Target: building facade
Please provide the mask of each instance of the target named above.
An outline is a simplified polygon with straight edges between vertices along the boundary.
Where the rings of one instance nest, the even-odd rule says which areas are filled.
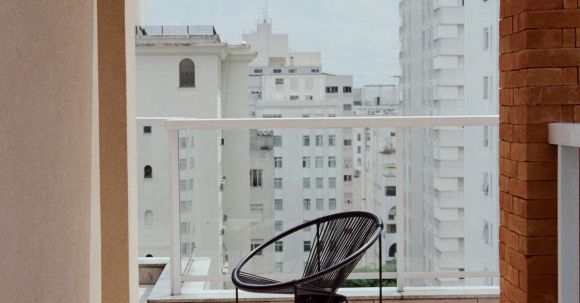
[[[497,196],[497,189],[493,185],[497,180],[497,156],[493,149],[497,144],[497,131],[487,127],[469,128],[435,127],[431,128],[412,128],[407,131],[408,140],[406,146],[406,184],[410,184],[405,194],[408,215],[412,222],[407,222],[407,261],[405,265],[409,271],[458,271],[497,270],[497,265],[487,264],[482,266],[477,255],[498,249],[491,236],[497,229],[497,206],[484,201]],[[454,115],[471,114],[480,115],[497,113],[497,96],[492,96],[493,87],[497,87],[497,53],[492,50],[492,37],[498,17],[497,1],[436,1],[413,0],[400,2],[401,28],[401,88],[404,115]],[[412,280],[410,284],[425,285],[462,285],[467,283],[462,277]]]
[[[171,172],[168,139],[161,119],[156,122],[155,117],[215,118],[248,117],[247,65],[255,56],[247,46],[229,45],[220,41],[219,37],[212,26],[190,26],[150,27],[137,27],[136,35],[137,116],[153,119],[139,122],[137,135],[139,180],[139,255],[170,256],[171,209],[169,180]],[[250,157],[249,132],[236,130],[231,132],[201,131],[181,131],[179,135],[179,182],[182,273],[191,269],[192,255],[209,259],[205,273],[220,274],[229,266],[226,243],[232,239],[249,243],[250,237],[246,228],[238,228],[249,219],[250,194],[247,176],[237,172],[249,170]]]

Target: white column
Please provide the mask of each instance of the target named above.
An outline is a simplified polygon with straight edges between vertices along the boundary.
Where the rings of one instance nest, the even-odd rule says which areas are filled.
[[[579,181],[580,168],[579,163],[579,149],[576,147],[560,146],[558,152],[558,274],[558,294],[559,302],[563,303],[572,302],[580,302],[579,255]]]

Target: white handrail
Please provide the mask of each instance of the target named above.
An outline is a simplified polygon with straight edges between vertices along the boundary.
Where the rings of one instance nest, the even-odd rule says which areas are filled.
[[[392,116],[370,117],[348,117],[292,118],[242,118],[208,119],[185,118],[142,117],[136,118],[141,121],[158,120],[165,120],[165,127],[169,130],[196,129],[201,130],[224,129],[254,129],[313,128],[362,128],[367,127],[371,128],[402,127],[452,127],[498,125],[499,121],[499,116],[495,115],[479,115],[477,116]]]

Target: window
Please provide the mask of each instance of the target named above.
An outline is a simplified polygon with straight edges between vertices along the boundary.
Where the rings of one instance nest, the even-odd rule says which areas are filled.
[[[317,190],[318,189],[322,189],[323,187],[323,178],[321,177],[317,177],[315,180]]]
[[[321,135],[316,135],[315,140],[315,145],[318,146],[323,146],[323,136]]]
[[[193,190],[194,180],[195,179],[189,179],[188,182],[188,188],[189,190]]]
[[[250,186],[253,187],[261,187],[262,185],[262,170],[260,169],[254,169],[250,170]]]
[[[276,241],[275,244],[275,252],[283,252],[283,241]]]
[[[388,220],[395,220],[396,216],[396,207],[393,207],[389,210],[388,215]]]
[[[288,72],[291,73],[296,73],[296,69],[292,68],[291,69],[290,68]]]
[[[396,243],[395,243],[391,245],[388,252],[388,256],[391,257],[395,257],[396,255],[397,248],[396,247]]]
[[[185,201],[180,201],[180,211],[184,213],[188,213],[191,212],[192,206],[192,200],[183,200]]]
[[[329,135],[328,138],[328,146],[335,146],[336,140],[336,136],[334,135]]]
[[[274,202],[275,210],[278,211],[282,211],[283,209],[283,200],[281,199],[275,199]]]
[[[484,221],[484,223],[482,233],[482,238],[485,244],[489,245],[493,245],[492,234],[492,224],[487,221]]]
[[[144,126],[143,128],[143,132],[147,134],[153,133],[152,132],[152,127],[150,126]]]
[[[254,69],[254,73],[259,74],[263,72],[263,70],[261,69]]]
[[[381,99],[380,97],[376,97],[376,104],[377,106],[380,105]]]
[[[308,114],[303,114],[302,116],[303,118],[307,118],[311,116]]]
[[[195,161],[194,163],[194,159],[192,156],[190,159],[190,169],[194,169],[195,165],[194,166]]]
[[[350,86],[344,86],[343,89],[343,93],[351,93],[352,91],[352,87]]]
[[[316,199],[316,210],[320,211],[323,210],[324,210],[324,200],[322,199]]]
[[[295,95],[291,95],[290,98],[290,100],[299,100],[299,96]]]
[[[186,58],[182,60],[181,61],[179,65],[179,87],[195,87],[195,67],[194,62],[190,59]]]
[[[180,138],[179,141],[180,148],[183,149],[187,148],[187,143],[188,139],[186,138]]]
[[[482,191],[485,196],[489,196],[490,194],[491,175],[489,173],[485,172],[484,171],[482,181],[482,185],[481,187]]]
[[[262,117],[265,118],[282,118],[282,115],[280,114],[263,114]]]
[[[251,223],[255,224],[263,221],[263,211],[264,209],[263,204],[251,204],[250,207],[250,213]]]
[[[330,198],[329,201],[329,210],[336,210],[336,199],[334,198]]]
[[[284,79],[282,78],[276,78],[275,80],[275,84],[278,85],[283,85],[284,83]]]
[[[304,241],[303,246],[304,253],[305,252],[310,252],[311,250],[311,241]]]
[[[309,189],[310,187],[310,178],[303,178],[303,188],[305,189]]]
[[[338,86],[327,86],[326,89],[326,93],[332,94],[334,93],[338,93]]]
[[[387,224],[386,229],[387,233],[396,233],[396,224]]]
[[[310,144],[310,136],[306,135],[304,135],[303,138],[303,146],[309,146]]]
[[[357,141],[359,141],[359,143],[362,139],[362,135],[359,133],[357,133]]]
[[[250,250],[252,251],[259,247],[263,242],[263,239],[251,239]],[[262,255],[262,251],[260,249],[260,251],[255,254],[257,255]]]
[[[483,27],[483,50],[488,50],[490,47],[490,29],[489,27],[485,27],[484,29]]]
[[[483,147],[489,147],[490,145],[491,138],[490,137],[490,126],[483,126]]]
[[[278,189],[282,189],[282,178],[274,178],[274,188]]]
[[[352,193],[344,193],[344,201],[348,204],[352,203],[353,196]]]
[[[283,221],[279,220],[276,220],[275,223],[275,231],[282,231],[283,229]]]
[[[352,175],[344,175],[344,182],[351,182],[352,180]]]
[[[323,168],[323,157],[321,156],[316,156],[315,159],[315,167],[318,168]]]
[[[275,136],[277,135],[273,136],[273,146],[276,147],[281,147],[282,145],[282,136]]]
[[[311,73],[319,73],[320,71],[320,69],[314,68],[312,70],[311,68]]]
[[[278,273],[282,273],[283,271],[283,262],[276,262],[275,265],[275,272]]]
[[[385,186],[385,196],[396,196],[396,186]]]
[[[313,100],[313,96],[311,95],[307,95],[304,97],[306,98],[304,99],[309,101]]]
[[[483,79],[483,99],[486,100],[490,98],[490,78],[492,78],[488,76],[484,76]]]
[[[350,169],[351,167],[352,169],[352,159],[344,159],[344,168]]]
[[[187,169],[187,159],[179,159],[179,165],[178,163],[179,169],[179,170],[183,170]]]
[[[282,168],[282,157],[280,156],[276,157],[274,157],[274,167],[277,168]]]
[[[303,199],[303,209],[307,211],[309,211],[311,208],[311,204],[310,199]]]
[[[188,253],[188,243],[181,243],[181,251],[182,255],[187,255]]]
[[[153,175],[152,169],[153,168],[149,165],[146,165],[144,168],[144,178],[152,178],[152,173]]]
[[[329,156],[328,161],[328,166],[329,168],[333,168],[336,167],[336,157],[334,156]]]
[[[351,146],[352,144],[352,140],[348,139],[346,139],[343,141],[345,147],[346,146]]]
[[[362,146],[357,146],[357,153],[359,153],[360,154],[362,150],[361,147]]]
[[[343,111],[351,111],[352,109],[352,105],[350,104],[343,104]]]
[[[334,177],[330,177],[329,180],[329,188],[332,189],[336,188],[336,178]]]
[[[153,214],[152,210],[147,210],[144,215],[144,219],[145,225],[153,225]]]
[[[189,222],[181,222],[180,227],[180,232],[183,234],[189,233],[190,231],[191,223]]]
[[[311,225],[307,225],[309,226],[304,227],[304,231],[310,231],[311,229]],[[305,223],[309,222],[309,220],[304,220],[303,223]]]
[[[309,168],[310,166],[310,157],[308,156],[304,156],[302,162],[303,160],[302,165],[302,167],[305,168]]]
[[[273,69],[273,73],[280,73],[283,71],[280,69]]]
[[[179,190],[182,191],[186,191],[187,189],[187,180],[180,180],[179,185]]]

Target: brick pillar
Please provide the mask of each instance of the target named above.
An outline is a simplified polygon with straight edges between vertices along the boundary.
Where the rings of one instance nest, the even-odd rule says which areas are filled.
[[[500,272],[501,302],[540,302],[544,303],[557,302],[557,147],[548,144],[548,124],[552,122],[580,122],[580,89],[578,75],[580,58],[580,39],[580,0],[500,0],[500,148]]]

